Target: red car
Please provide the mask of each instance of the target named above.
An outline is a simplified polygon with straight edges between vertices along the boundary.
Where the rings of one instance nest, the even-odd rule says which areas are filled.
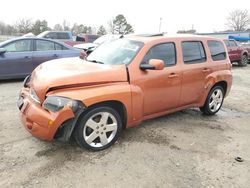
[[[85,34],[79,34],[81,35],[77,35],[75,40],[71,40],[65,41],[65,43],[71,46],[72,46],[85,43],[91,43],[100,37],[99,35]]]
[[[225,43],[227,47],[230,61],[233,62],[237,62],[239,66],[247,66],[249,59],[250,48],[246,48],[242,46],[241,46],[234,40],[224,40]]]

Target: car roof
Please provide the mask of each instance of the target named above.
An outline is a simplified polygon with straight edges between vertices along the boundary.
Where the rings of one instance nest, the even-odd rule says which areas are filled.
[[[159,41],[163,39],[171,39],[176,40],[176,39],[193,40],[202,40],[206,39],[222,41],[221,39],[213,37],[201,35],[187,34],[161,34],[163,35],[157,34],[141,34],[137,35],[131,35],[124,37],[127,38],[140,41],[145,43],[154,41],[159,40]]]
[[[12,42],[24,39],[32,40],[36,39],[38,40],[42,40],[54,42],[58,43],[66,47],[72,48],[72,47],[66,44],[59,41],[45,38],[30,37],[16,37],[18,38],[13,38],[5,41],[1,43],[0,42],[0,46],[4,46],[5,45]]]

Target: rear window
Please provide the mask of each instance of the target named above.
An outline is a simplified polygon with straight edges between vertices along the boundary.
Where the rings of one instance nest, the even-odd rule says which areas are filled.
[[[218,41],[214,41],[210,40],[212,41],[208,41],[208,45],[213,61],[218,61],[227,59],[226,58],[226,52],[223,44],[221,43],[223,42]]]
[[[182,42],[182,46],[183,58],[185,64],[188,64],[201,63],[206,61],[206,57],[205,52],[203,45],[201,41],[184,41],[186,42]]]

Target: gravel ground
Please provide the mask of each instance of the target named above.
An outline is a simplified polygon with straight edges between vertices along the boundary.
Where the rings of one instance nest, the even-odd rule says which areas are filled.
[[[98,152],[92,152],[80,149],[75,143],[63,143],[55,141],[49,143],[34,138],[25,130],[20,122],[16,105],[17,96],[21,85],[21,81],[9,81],[0,83],[0,170],[0,187],[127,187],[193,187],[249,187],[250,183],[250,101],[248,97],[250,93],[250,66],[245,68],[233,67],[234,82],[230,95],[226,99],[220,112],[212,117],[203,116],[198,109],[189,109],[142,123],[141,126],[124,130],[122,136],[114,146],[104,151]],[[234,161],[238,155],[245,160],[241,162]]]

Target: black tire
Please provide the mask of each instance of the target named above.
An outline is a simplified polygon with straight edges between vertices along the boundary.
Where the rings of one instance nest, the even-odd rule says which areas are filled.
[[[107,106],[102,106],[104,107],[96,107],[87,111],[79,118],[78,122],[74,131],[74,136],[77,143],[80,147],[92,150],[93,151],[98,151],[106,149],[116,142],[122,131],[122,121],[120,116],[118,112],[112,108]],[[117,129],[115,133],[105,132],[104,127],[106,130],[105,126],[109,126],[107,125],[102,125],[103,127],[101,127],[101,125],[102,114],[110,114],[106,122],[113,121],[114,125],[115,125],[114,121],[112,120],[116,120],[117,124]],[[95,130],[86,125],[87,121],[91,119],[92,121],[91,117],[99,119],[98,118],[98,116],[100,116],[100,120],[94,121],[94,126],[96,126]],[[93,142],[89,144],[85,139],[90,138],[90,135],[94,133],[96,135],[92,137],[94,138],[97,134],[98,135]],[[112,138],[105,146],[101,142],[101,137],[105,135],[107,139]],[[99,126],[97,125],[100,124]],[[98,129],[96,128],[99,127]]]
[[[238,62],[238,65],[242,67],[243,67],[247,66],[248,62],[248,56],[244,54],[243,56],[242,54],[241,61]]]
[[[206,99],[204,106],[200,107],[200,111],[204,113],[206,115],[213,115],[217,113],[220,109],[223,104],[225,92],[223,88],[224,87],[222,87],[218,85],[214,87],[210,90],[210,91]],[[221,91],[221,95],[220,93],[221,98],[218,99],[218,105],[216,101],[216,108],[214,105],[214,110],[211,106],[210,108],[210,104],[212,104],[213,98],[212,100],[212,95],[214,94],[218,94],[215,92],[219,92],[217,91]],[[221,101],[219,104],[220,99]],[[217,99],[216,100],[217,102]]]

